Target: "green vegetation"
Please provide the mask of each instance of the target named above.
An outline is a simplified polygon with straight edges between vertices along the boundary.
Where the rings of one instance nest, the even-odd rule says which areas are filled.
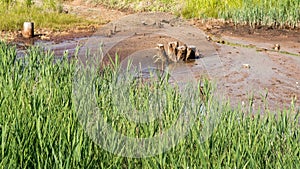
[[[27,55],[21,58],[17,56],[15,47],[8,46],[5,42],[0,42],[0,168],[7,168],[151,168],[281,168],[297,168],[300,164],[300,143],[299,112],[292,105],[290,109],[282,112],[267,112],[262,116],[248,112],[244,112],[239,109],[232,110],[228,104],[219,105],[209,93],[211,86],[206,82],[204,86],[205,99],[196,99],[197,105],[205,104],[206,110],[199,110],[199,115],[188,135],[169,151],[153,157],[143,158],[131,158],[121,157],[106,151],[92,141],[84,129],[84,123],[80,122],[72,96],[72,85],[77,68],[78,61],[74,60],[69,61],[66,53],[64,58],[57,60],[51,52],[43,52],[39,47],[33,47],[27,51]],[[164,90],[166,98],[165,103],[170,106],[163,110],[163,121],[154,121],[147,124],[134,124],[125,119],[114,104],[110,86],[114,84],[119,71],[117,63],[112,66],[105,66],[96,74],[92,78],[96,93],[96,99],[103,116],[116,130],[126,135],[134,137],[146,137],[157,134],[163,129],[167,128],[174,122],[180,109],[183,104],[181,95],[178,90],[167,83],[162,79],[149,83],[153,85],[141,86],[134,82],[122,85],[131,94],[128,100],[131,104],[127,104],[128,108],[132,107],[146,111],[149,107],[140,96],[149,96],[149,90]],[[204,127],[203,123],[211,112],[220,112],[220,121],[214,124],[214,129],[210,137],[206,140],[202,140],[201,131]],[[136,128],[140,129],[138,134]]]
[[[154,0],[150,1],[140,0],[94,0],[95,3],[99,3],[111,8],[128,9],[128,8],[132,9],[136,11],[154,11],[169,12],[171,11],[176,13],[176,11],[180,10],[180,7],[182,7],[182,4],[175,0],[160,0],[156,1]]]
[[[158,0],[158,1],[132,0],[105,0],[99,2],[110,7],[125,8],[131,8],[137,10],[164,11],[172,12],[176,14],[180,14],[187,18],[199,18],[203,19],[210,18],[216,18],[228,20],[233,21],[236,23],[244,24],[248,24],[253,27],[256,25],[266,25],[273,26],[276,28],[282,28],[287,27],[292,28],[300,26],[300,0],[280,0],[282,1],[274,0],[197,0],[175,1]]]
[[[247,24],[253,27],[260,25],[265,25],[272,26],[275,28],[294,28],[300,26],[300,0],[283,0],[279,1],[275,0],[189,0],[185,1],[165,0],[152,1],[138,0],[95,0],[90,3],[99,3],[111,8],[126,9],[132,9],[136,11],[156,11],[171,12],[177,15],[181,15],[187,18],[199,18],[203,19],[212,18],[217,18],[232,21],[238,24]],[[36,26],[40,28],[67,29],[79,25],[86,25],[90,23],[90,21],[68,14],[61,13],[62,9],[62,4],[54,0],[44,1],[43,5],[38,6],[30,0],[21,1],[0,0],[0,30],[19,30],[23,22],[28,20],[36,22]]]
[[[275,0],[219,0],[188,0],[185,7],[183,11],[183,15],[187,17],[198,17],[205,18],[209,17],[218,18],[222,18],[228,20],[232,20],[237,23],[248,24],[252,26],[259,25],[271,25],[277,27],[294,27],[299,26],[300,20],[300,0],[283,0],[279,1]]]
[[[0,0],[0,30],[21,30],[22,26],[25,21],[30,21],[35,23],[35,28],[47,28],[55,30],[65,30],[69,28],[73,28],[75,26],[87,26],[93,22],[88,21],[83,18],[78,17],[70,14],[61,13],[62,9],[61,5],[51,0],[46,2],[41,5],[36,5],[30,0],[19,2],[21,1],[8,1]]]

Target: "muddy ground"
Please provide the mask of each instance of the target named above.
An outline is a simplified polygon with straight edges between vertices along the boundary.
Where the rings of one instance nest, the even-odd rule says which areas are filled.
[[[38,44],[53,49],[58,55],[62,55],[65,49],[69,51],[70,56],[73,54],[77,45],[82,45],[82,51],[88,48],[96,51],[99,47],[99,43],[102,43],[104,58],[107,62],[107,55],[114,55],[117,51],[124,63],[128,58],[133,59],[134,64],[144,64],[144,67],[151,66],[158,66],[159,63],[154,63],[152,58],[156,53],[155,47],[157,43],[161,43],[166,44],[170,41],[176,40],[189,45],[193,45],[197,47],[199,57],[194,61],[187,63],[172,63],[167,66],[177,81],[184,81],[190,79],[200,80],[203,76],[210,78],[217,86],[217,93],[222,96],[230,99],[233,106],[241,105],[248,106],[250,100],[253,102],[250,107],[256,110],[260,107],[264,109],[268,106],[271,110],[289,108],[293,99],[298,109],[300,104],[300,33],[299,29],[289,30],[280,30],[269,27],[258,27],[254,29],[247,26],[241,26],[214,20],[205,21],[199,20],[185,20],[176,17],[170,14],[156,13],[142,13],[130,14],[133,12],[123,12],[107,9],[101,6],[92,6],[76,1],[66,4],[64,8],[70,13],[88,17],[92,19],[101,21],[105,20],[108,24],[92,27],[82,30],[73,30],[57,33],[45,33],[42,38],[38,36],[30,40],[23,39],[20,35],[16,36],[12,41],[18,44],[21,49],[31,44]],[[280,51],[272,49],[275,43],[280,45]],[[213,39],[209,41],[207,39],[207,35]],[[264,100],[268,102],[267,106]]]

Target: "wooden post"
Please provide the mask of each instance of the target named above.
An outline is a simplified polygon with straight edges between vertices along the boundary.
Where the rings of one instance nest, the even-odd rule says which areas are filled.
[[[32,22],[24,22],[23,26],[23,30],[22,33],[23,37],[28,38],[32,38],[34,35],[34,23]]]

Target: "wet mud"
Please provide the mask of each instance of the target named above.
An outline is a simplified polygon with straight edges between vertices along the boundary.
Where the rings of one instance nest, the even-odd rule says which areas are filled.
[[[217,26],[217,31],[213,32],[213,27],[209,29],[204,25],[188,22],[169,14],[163,13],[138,13],[125,16],[111,22],[94,31],[91,35],[84,37],[67,39],[63,41],[39,41],[34,43],[52,50],[59,56],[65,54],[64,51],[67,50],[70,57],[74,55],[77,46],[81,46],[78,56],[83,58],[87,51],[91,54],[100,55],[103,57],[100,61],[109,62],[108,57],[114,57],[116,53],[120,56],[121,64],[125,65],[131,59],[134,66],[138,66],[144,69],[148,67],[159,67],[161,63],[154,63],[153,57],[156,53],[156,44],[160,43],[166,46],[168,42],[177,40],[181,43],[195,46],[200,57],[190,62],[171,63],[165,66],[170,72],[174,79],[179,82],[198,81],[203,77],[209,78],[212,82],[216,84],[216,89],[215,93],[221,98],[230,99],[230,103],[234,106],[243,106],[254,110],[258,110],[271,109],[269,110],[284,109],[290,107],[292,100],[298,108],[300,104],[300,55],[300,43],[297,39],[289,38],[280,35],[280,38],[274,39],[265,37],[259,40],[247,35],[242,32],[237,33],[229,29],[219,30],[223,27]],[[207,39],[208,35],[215,39],[221,39],[228,43],[218,43],[215,41]],[[280,51],[275,51],[271,49],[275,43],[279,43],[281,47]],[[286,42],[282,39],[287,38]]]

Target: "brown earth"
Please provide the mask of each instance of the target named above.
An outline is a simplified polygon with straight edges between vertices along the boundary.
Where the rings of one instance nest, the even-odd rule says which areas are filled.
[[[144,50],[153,48],[157,43],[160,44],[167,44],[168,42],[179,41],[178,39],[175,39],[167,36],[146,34],[137,34],[132,37],[125,40],[121,42],[117,45],[110,49],[108,53],[109,56],[113,56],[117,53],[122,61],[126,56],[129,56],[133,54],[134,52]],[[142,40],[146,38],[148,40],[144,41],[146,40]]]
[[[298,53],[300,53],[300,30],[299,28],[291,29],[277,29],[270,26],[257,26],[256,28],[252,28],[246,25],[236,25],[233,23],[227,22],[223,22],[219,20],[210,20],[204,21],[195,19],[197,20],[192,20],[189,22],[204,31],[209,35],[218,37],[222,37],[226,36],[238,38],[242,40],[246,40],[251,41],[258,43],[268,43],[275,44],[277,43],[282,45],[280,46],[287,46],[292,48],[296,48],[299,50]]]
[[[258,43],[262,42],[274,44],[279,43],[282,47],[286,46],[297,49],[296,53],[300,54],[300,28],[292,29],[276,29],[271,27],[263,26],[257,26],[257,28],[252,28],[248,26],[242,25],[236,25],[232,23],[213,19],[211,20],[203,20],[193,19],[188,21],[193,25],[207,33],[208,35],[217,37],[219,38],[225,36],[237,38],[244,40],[252,41]],[[99,28],[107,23],[120,18],[134,12],[130,10],[126,11],[121,11],[112,9],[108,9],[101,5],[97,5],[89,3],[85,3],[79,0],[69,2],[65,2],[64,6],[64,10],[71,14],[80,16],[84,17],[89,20],[99,21],[99,24],[89,26],[85,27],[76,27],[72,29],[65,31],[55,31],[47,29],[39,29],[35,31],[36,35],[34,39],[35,40],[41,39],[47,41],[53,41],[57,43],[67,40],[83,37],[88,37],[92,35]],[[30,45],[30,40],[23,38],[20,31],[11,32],[3,31],[1,33],[1,37],[6,39],[18,43],[29,43]]]
[[[127,14],[131,13],[130,11],[126,12],[126,11],[122,12],[117,10],[108,9],[101,5],[97,5],[93,4],[85,3],[79,0],[71,1],[70,2],[66,1],[63,8],[65,12],[72,15],[76,15],[95,22],[97,23],[87,26],[77,26],[69,30],[57,31],[49,29],[35,29],[35,34],[34,38],[30,39],[23,38],[22,35],[21,30],[17,31],[2,31],[0,34],[0,38],[16,44],[20,47],[26,47],[32,45],[36,41],[42,40],[43,41],[49,41],[53,42],[58,43],[76,38],[88,37],[92,35],[98,29],[102,26]]]
[[[283,30],[275,29],[271,27],[258,27],[254,29],[248,26],[236,25],[218,20],[210,20],[206,21],[198,20],[189,20],[187,23],[192,26],[198,28],[213,39],[213,41],[208,42],[210,48],[200,47],[200,51],[203,57],[192,63],[183,63],[190,68],[194,77],[199,78],[206,75],[218,83],[218,90],[231,99],[232,105],[247,104],[250,100],[255,104],[251,105],[255,110],[259,105],[264,109],[265,104],[262,100],[266,99],[270,107],[283,109],[289,107],[292,100],[295,99],[296,106],[300,105],[300,29]],[[47,42],[53,45],[58,44],[56,48],[58,53],[68,49],[75,48],[78,43],[85,43],[86,41],[83,37],[89,37],[96,34],[99,29],[105,25],[101,24],[81,29],[75,28],[72,30],[61,32],[50,32],[39,30],[40,35],[31,40],[23,39],[19,32],[11,42],[19,44],[18,46],[23,47],[35,41]],[[134,36],[126,40],[122,41],[108,50],[108,55],[113,55],[117,52],[124,57],[134,54],[135,51],[146,51],[151,56],[156,43],[165,43],[175,40],[181,40],[184,36],[177,36],[179,37],[158,35],[152,33],[146,34],[152,27],[146,28],[138,34],[134,31]],[[93,6],[79,2],[81,1],[75,1],[70,3],[65,4],[65,10],[72,14],[83,16],[89,19],[103,21],[100,23],[110,23],[128,15],[131,11],[127,12],[108,9],[102,6]],[[217,59],[220,64],[211,63],[204,59],[210,59],[213,54],[219,55]],[[275,44],[280,44],[280,51],[276,51],[272,49]],[[122,31],[114,36],[117,39],[123,36]],[[243,68],[243,64],[249,64],[250,68]],[[64,44],[69,41],[73,41],[77,43]],[[185,26],[179,25],[175,25],[179,28]],[[83,42],[77,38],[83,38]],[[100,36],[107,35],[107,32]],[[218,41],[224,43],[217,43]]]

